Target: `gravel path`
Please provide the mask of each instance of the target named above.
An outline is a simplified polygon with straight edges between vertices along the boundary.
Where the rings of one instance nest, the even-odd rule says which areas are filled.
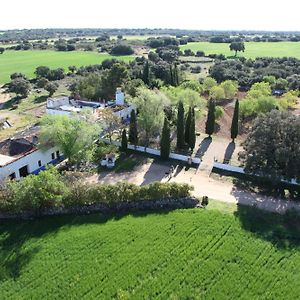
[[[287,210],[293,208],[300,211],[300,203],[258,194],[237,188],[232,182],[226,182],[211,178],[209,175],[209,169],[203,168],[196,169],[192,168],[186,170],[185,168],[176,166],[174,176],[170,179],[166,174],[169,170],[169,166],[154,162],[141,165],[133,171],[121,173],[108,172],[104,172],[99,175],[93,175],[87,179],[88,182],[113,183],[120,181],[125,181],[139,185],[144,185],[155,181],[166,182],[178,182],[192,184],[194,187],[193,195],[197,197],[207,196],[220,201],[231,203],[237,203],[250,206],[255,206],[261,209],[273,212],[283,213]]]

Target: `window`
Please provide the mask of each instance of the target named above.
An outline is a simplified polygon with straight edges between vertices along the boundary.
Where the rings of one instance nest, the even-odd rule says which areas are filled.
[[[20,177],[26,177],[28,174],[29,176],[28,165],[26,165],[21,168],[19,170]]]
[[[9,175],[9,179],[12,180],[14,180],[16,177],[16,175],[14,171],[13,173]]]
[[[60,159],[60,152],[58,151],[56,151],[56,158],[59,159]]]
[[[41,167],[42,165],[42,163],[40,159],[38,162],[38,167]]]
[[[55,153],[51,153],[51,157],[53,161],[55,158]]]

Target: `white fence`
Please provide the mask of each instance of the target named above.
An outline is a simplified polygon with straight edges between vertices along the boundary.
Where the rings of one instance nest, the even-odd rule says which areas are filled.
[[[240,174],[246,174],[246,171],[245,173],[244,168],[222,163],[214,162],[214,163],[213,167],[220,170],[233,173]],[[279,180],[283,183],[284,183],[295,186],[300,186],[300,182],[299,184],[295,179],[290,180],[290,181],[283,179]],[[259,178],[268,178],[268,176],[265,176],[257,174],[248,174]]]
[[[142,146],[136,146],[128,144],[128,149],[139,152],[146,153],[156,156],[160,156],[160,150]],[[180,161],[188,162],[189,156],[179,154],[175,153],[170,153],[170,154],[169,158],[172,159]],[[119,147],[121,146],[121,142],[117,141],[112,141],[111,143],[109,139],[100,138],[100,140],[108,144],[112,144]],[[192,163],[198,165],[201,163],[201,159],[196,157],[193,157],[192,159]]]

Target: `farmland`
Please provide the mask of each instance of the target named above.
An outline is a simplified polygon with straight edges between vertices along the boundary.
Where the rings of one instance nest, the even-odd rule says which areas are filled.
[[[196,209],[167,212],[106,217],[100,215],[56,217],[18,223],[8,222],[0,226],[0,282],[1,298],[6,299],[170,299],[255,299],[261,298],[276,299],[298,299],[300,294],[299,281],[300,254],[299,249],[299,222],[287,222],[283,216],[263,213],[254,209],[240,207],[234,212],[235,206],[226,207],[224,211],[218,203],[218,209],[196,210]]]
[[[100,54],[96,52],[85,52],[81,51],[65,52],[37,50],[29,50],[27,51],[5,51],[4,54],[0,55],[0,84],[8,82],[10,80],[9,76],[15,72],[20,72],[31,78],[34,76],[34,71],[37,66],[43,65],[47,66],[51,68],[57,68],[62,67],[67,71],[68,66],[73,65],[78,67],[93,64],[100,64],[103,60],[113,58],[113,56],[106,54]],[[134,57],[131,56],[122,56],[114,58],[128,62]]]
[[[239,56],[243,56],[247,58],[266,57],[295,57],[300,59],[300,42],[245,42],[245,52],[238,53]],[[212,54],[223,54],[226,56],[231,56],[235,53],[229,50],[229,44],[225,43],[194,42],[196,43],[189,43],[180,47],[181,50],[190,49],[195,52],[199,50],[204,51],[205,55]]]

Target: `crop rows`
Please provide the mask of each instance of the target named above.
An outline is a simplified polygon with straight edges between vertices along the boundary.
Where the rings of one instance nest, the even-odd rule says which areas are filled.
[[[244,229],[236,216],[215,211],[191,210],[180,210],[166,214],[131,215],[118,218],[105,219],[96,215],[80,217],[65,217],[46,219],[41,221],[25,222],[17,226],[13,223],[0,226],[0,271],[0,299],[111,299],[115,298],[144,299],[278,299],[296,299],[300,296],[299,280],[300,254],[297,247],[280,247],[273,242]]]

